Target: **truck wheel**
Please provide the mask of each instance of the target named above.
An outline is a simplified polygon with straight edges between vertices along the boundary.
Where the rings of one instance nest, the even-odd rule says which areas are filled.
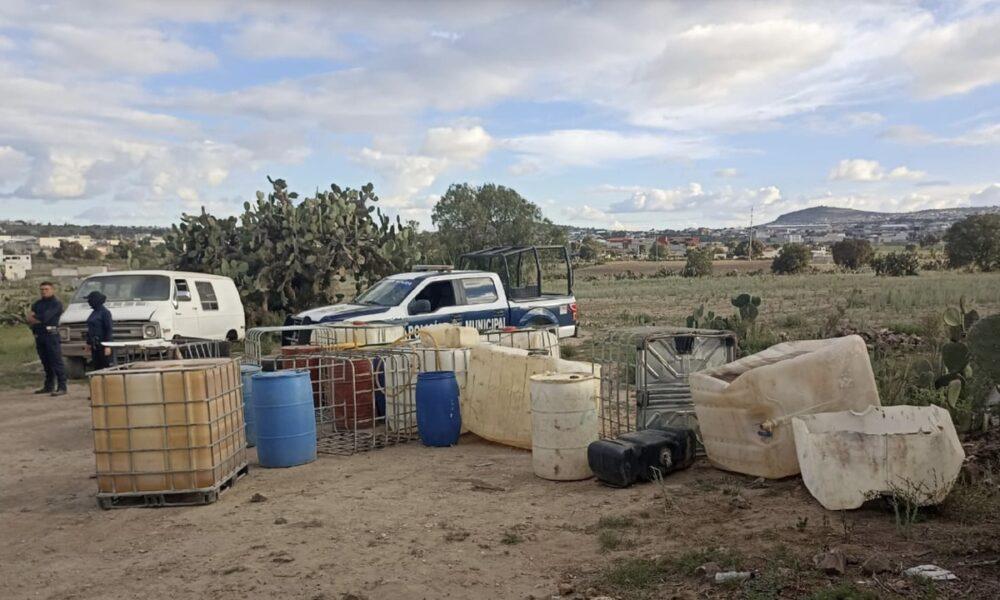
[[[65,357],[64,361],[67,377],[70,379],[81,379],[85,377],[86,373],[86,359],[79,357]]]

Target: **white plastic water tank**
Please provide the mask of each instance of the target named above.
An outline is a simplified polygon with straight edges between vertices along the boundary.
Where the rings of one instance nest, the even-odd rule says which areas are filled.
[[[587,446],[598,439],[599,425],[595,397],[595,377],[579,373],[545,373],[531,377],[530,388],[532,419],[532,462],[534,473],[539,477],[552,480],[578,480],[592,477],[587,455]]]

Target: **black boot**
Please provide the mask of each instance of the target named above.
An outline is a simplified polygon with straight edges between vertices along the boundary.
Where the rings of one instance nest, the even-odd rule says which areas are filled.
[[[53,390],[52,390],[51,386],[44,386],[44,387],[35,391],[34,390],[34,394],[48,394],[52,393]]]
[[[65,386],[61,386],[56,390],[52,392],[51,391],[51,396],[60,396],[65,395],[67,394],[67,390]]]

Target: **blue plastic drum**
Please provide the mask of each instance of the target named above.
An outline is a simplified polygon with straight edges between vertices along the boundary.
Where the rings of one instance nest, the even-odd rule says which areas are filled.
[[[316,459],[317,449],[312,384],[308,370],[285,370],[272,372],[258,372],[252,376],[254,418],[256,426],[257,453],[260,466],[273,468],[288,467],[309,463]]]
[[[253,394],[252,375],[261,371],[261,367],[256,365],[241,365],[242,392],[246,439],[248,448],[256,445],[256,430],[253,409]]]
[[[459,388],[453,371],[430,371],[418,374],[416,389],[416,413],[418,429],[421,440],[427,446],[443,447],[457,445],[461,431],[461,418],[459,400]]]

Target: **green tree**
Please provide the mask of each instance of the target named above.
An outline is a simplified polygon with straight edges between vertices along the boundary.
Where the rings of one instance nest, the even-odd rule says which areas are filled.
[[[735,247],[734,256],[739,257],[746,257],[748,254],[748,250],[749,243],[747,240],[743,240]],[[756,259],[762,256],[765,247],[763,243],[756,239],[754,239],[752,245],[752,258]]]
[[[771,267],[772,272],[779,274],[792,274],[800,272],[807,268],[811,259],[811,253],[808,247],[802,244],[794,243],[789,243],[782,246],[778,254],[773,261]]]
[[[844,268],[851,269],[857,269],[869,263],[874,255],[874,251],[869,241],[861,239],[846,239],[841,241],[834,243],[831,248],[832,257],[835,264]]]
[[[945,234],[945,250],[950,266],[954,268],[974,265],[984,271],[1000,270],[1000,214],[982,214],[970,216],[951,225]]]
[[[931,233],[928,233],[921,236],[918,241],[921,247],[928,247],[937,245],[941,240],[939,237]]]
[[[662,245],[655,240],[650,246],[647,252],[647,255],[650,260],[660,260],[666,257],[668,253],[666,247]]]
[[[583,260],[598,260],[604,253],[604,247],[599,243],[595,237],[588,235],[581,240],[578,250],[579,257]]]
[[[919,261],[916,254],[912,252],[891,252],[884,255],[876,257],[871,260],[871,265],[877,276],[891,276],[895,277],[908,276],[914,276],[918,275],[919,269]]]
[[[449,262],[454,262],[462,253],[494,246],[544,244],[566,244],[565,232],[543,216],[539,207],[525,199],[512,189],[490,183],[476,187],[464,183],[451,185],[435,206],[432,213],[432,221],[437,228],[443,250]]]
[[[681,270],[681,275],[685,277],[694,277],[711,276],[713,268],[712,256],[713,252],[711,248],[696,249],[692,248],[687,251],[687,261],[685,267]]]
[[[101,252],[93,248],[84,250],[82,257],[88,260],[99,260],[103,258]]]
[[[74,241],[60,240],[59,247],[53,253],[54,258],[62,260],[75,259],[83,258],[84,254],[84,247],[79,243]]]

